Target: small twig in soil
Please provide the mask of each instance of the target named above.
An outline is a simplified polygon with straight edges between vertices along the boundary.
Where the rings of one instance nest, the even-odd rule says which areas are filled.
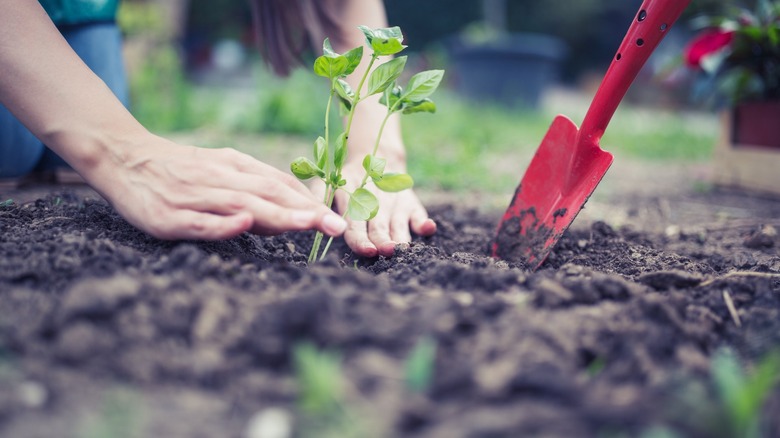
[[[700,286],[708,286],[713,284],[718,281],[736,277],[743,277],[766,278],[771,279],[775,278],[780,279],[780,274],[774,273],[753,272],[749,271],[732,271],[722,276],[710,279],[701,283]]]
[[[730,314],[735,323],[738,328],[741,328],[742,323],[736,308],[730,294],[728,290],[723,290],[723,297]]]

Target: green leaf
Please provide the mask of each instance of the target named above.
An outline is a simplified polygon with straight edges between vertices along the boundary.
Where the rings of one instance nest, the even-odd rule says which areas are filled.
[[[299,157],[291,163],[291,171],[296,177],[302,180],[306,180],[316,176],[325,177],[325,172],[313,162],[307,158]]]
[[[334,186],[338,186],[338,184],[341,180],[342,178],[339,171],[335,170],[331,172],[329,177],[327,181],[329,185],[330,184]]]
[[[316,59],[314,65],[314,72],[319,76],[325,77],[330,79],[334,79],[343,75],[349,65],[349,61],[343,56],[339,56],[334,58],[322,55]]]
[[[442,80],[444,72],[443,70],[429,70],[418,73],[411,78],[402,96],[402,99],[415,102],[424,100],[425,99],[435,92]]]
[[[348,205],[348,213],[353,220],[366,221],[373,219],[377,214],[379,207],[378,201],[374,194],[363,188],[361,188],[352,193]]]
[[[408,101],[404,101],[402,106],[403,110],[403,114],[410,114],[423,112],[432,113],[436,113],[436,107],[435,103],[431,100],[426,98],[425,100],[414,102]]]
[[[334,83],[334,88],[342,104],[349,110],[352,108],[355,93],[351,86],[344,79],[338,78]]]
[[[413,391],[420,392],[426,391],[432,382],[435,365],[435,360],[437,347],[435,342],[430,337],[422,337],[415,345],[412,351],[404,364],[404,379],[408,388]]]
[[[333,50],[329,38],[325,38],[323,42],[323,54],[324,56],[332,58],[336,58],[340,56],[340,55]]]
[[[377,179],[382,178],[386,164],[386,160],[372,155],[366,155],[362,163],[364,168],[368,174],[372,179]]]
[[[340,55],[332,49],[329,39],[327,37],[323,43],[323,55],[316,59],[314,65],[314,72],[319,76],[334,79],[341,76],[344,76],[351,65],[352,60],[343,55]]]
[[[327,144],[325,139],[321,136],[317,138],[314,144],[314,157],[316,164],[318,168],[322,169],[326,166],[327,162]]]
[[[344,75],[345,76],[352,74],[359,65],[362,59],[363,55],[363,47],[361,46],[350,50],[343,55],[348,61],[347,69],[345,70]]]
[[[393,107],[400,98],[402,91],[402,87],[393,85],[385,90],[379,101],[379,103],[388,107],[388,109]]]
[[[382,92],[391,87],[403,71],[407,61],[407,56],[401,56],[385,63],[376,68],[371,74],[368,81],[368,95],[373,95]]]
[[[293,350],[293,357],[296,379],[299,389],[299,399],[301,406],[305,411],[322,414],[336,408],[344,396],[344,378],[341,367],[341,359],[337,354],[325,351],[319,351],[310,343],[296,344]]]
[[[372,178],[376,186],[381,190],[385,192],[399,192],[413,187],[414,183],[413,179],[409,174],[393,173],[386,173],[379,179]]]
[[[400,52],[407,47],[402,44],[403,40],[403,36],[399,27],[371,29],[365,26],[359,26],[359,29],[364,33],[368,44],[372,49],[376,56],[388,56],[396,54]]]
[[[347,142],[346,133],[341,133],[337,138],[335,146],[334,155],[334,165],[337,170],[343,168],[344,163],[346,159],[347,153]]]

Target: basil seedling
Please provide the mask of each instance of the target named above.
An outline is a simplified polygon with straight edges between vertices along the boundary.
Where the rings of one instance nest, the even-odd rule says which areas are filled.
[[[406,65],[407,56],[398,56],[374,67],[381,57],[392,57],[405,49],[402,32],[399,27],[372,29],[365,26],[358,26],[366,38],[367,46],[371,51],[368,67],[360,79],[357,89],[353,89],[344,78],[354,73],[363,58],[364,50],[362,46],[350,50],[343,54],[335,53],[327,37],[323,43],[323,55],[315,60],[313,69],[316,74],[329,80],[330,92],[326,107],[324,136],[318,137],[314,143],[313,158],[299,157],[291,163],[291,171],[298,179],[305,180],[319,177],[324,183],[326,188],[323,201],[328,207],[332,206],[336,193],[340,190],[348,194],[349,202],[344,215],[358,221],[368,221],[376,216],[379,206],[376,196],[365,187],[370,179],[380,191],[398,192],[411,188],[414,183],[410,174],[385,172],[386,160],[377,156],[381,138],[387,122],[393,114],[435,113],[436,106],[430,97],[440,84],[444,74],[443,70],[424,71],[413,75],[404,89],[397,83]],[[372,152],[364,158],[362,163],[366,173],[354,191],[345,190],[347,183],[341,174],[347,157],[347,144],[357,106],[368,97],[380,94],[380,103],[387,107],[387,112],[380,126]],[[344,130],[331,141],[330,115],[335,99],[346,116]],[[323,233],[317,232],[308,259],[310,263],[324,258],[332,242],[332,237],[320,254]]]

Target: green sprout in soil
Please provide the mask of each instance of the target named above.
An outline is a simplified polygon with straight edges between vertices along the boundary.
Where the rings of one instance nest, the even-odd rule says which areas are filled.
[[[780,380],[780,352],[770,354],[761,360],[750,375],[745,374],[737,357],[731,350],[724,349],[717,352],[712,361],[711,371],[714,385],[718,391],[730,428],[729,435],[750,438],[758,438],[763,436],[761,429],[762,409],[766,400]]]
[[[297,344],[294,349],[293,356],[297,380],[299,384],[299,400],[302,410],[312,414],[327,414],[337,409],[343,403],[344,395],[344,380],[341,369],[341,360],[338,355],[324,351],[320,351],[310,343]]]
[[[299,157],[291,163],[291,172],[301,180],[308,180],[316,177],[322,180],[326,187],[323,201],[329,208],[333,204],[337,191],[341,190],[350,197],[345,215],[357,221],[368,221],[376,216],[379,206],[376,196],[366,188],[369,179],[381,190],[387,192],[398,192],[411,188],[415,182],[409,174],[385,172],[386,160],[377,156],[380,141],[387,122],[393,114],[432,113],[436,111],[436,105],[429,98],[438,87],[445,73],[441,70],[423,71],[411,77],[405,88],[397,84],[407,62],[407,56],[392,57],[404,50],[402,31],[397,27],[373,29],[363,26],[358,26],[365,36],[371,52],[368,67],[359,82],[357,89],[353,89],[344,79],[355,71],[363,57],[364,47],[358,47],[341,54],[336,53],[327,38],[323,44],[323,54],[314,61],[314,72],[330,81],[330,92],[326,107],[324,136],[318,137],[314,144],[313,159]],[[380,103],[387,107],[387,112],[380,126],[372,153],[365,156],[362,162],[366,174],[352,193],[344,188],[348,182],[343,178],[342,170],[347,158],[347,145],[356,107],[368,97],[381,94]],[[335,98],[338,101],[346,119],[344,130],[331,141],[330,116]],[[317,232],[308,259],[310,263],[324,258],[332,242],[332,237],[320,254],[323,233]],[[391,57],[392,59],[373,68],[381,57]]]
[[[429,337],[422,337],[415,345],[412,351],[404,364],[404,380],[408,389],[412,391],[421,393],[427,391],[433,379],[437,346],[434,340]]]
[[[298,402],[303,415],[300,433],[296,436],[307,437],[328,438],[332,437],[345,438],[372,436],[381,436],[381,434],[370,435],[359,406],[348,399],[348,384],[342,368],[341,357],[337,353],[317,349],[312,343],[304,342],[296,345],[293,350],[293,359],[298,389]]]

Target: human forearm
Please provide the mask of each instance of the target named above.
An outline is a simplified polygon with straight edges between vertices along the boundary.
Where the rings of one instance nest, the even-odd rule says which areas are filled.
[[[248,156],[231,149],[204,149],[175,143],[151,134],[137,122],[110,90],[81,60],[65,41],[38,3],[32,0],[5,0],[0,16],[0,101],[41,140],[61,156],[110,202],[127,221],[156,237],[168,239],[225,239],[246,231],[268,234],[315,228],[329,235],[341,235],[347,224],[315,198],[298,180]]]
[[[120,147],[132,139],[150,135],[135,120],[107,87],[75,54],[50,20],[38,2],[26,0],[8,0],[0,17],[0,86],[0,100],[41,140],[69,162],[74,168],[85,176],[95,171],[98,156],[103,160],[122,160],[127,147]]]

